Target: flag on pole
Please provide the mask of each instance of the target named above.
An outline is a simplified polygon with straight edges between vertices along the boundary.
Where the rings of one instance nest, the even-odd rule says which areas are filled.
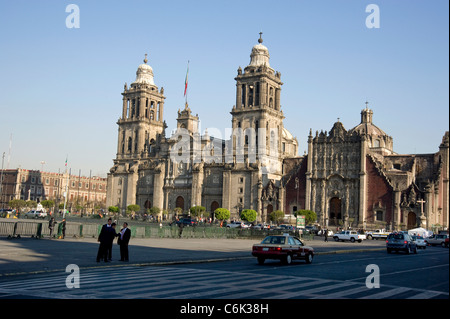
[[[187,92],[188,83],[188,79],[189,65],[189,60],[188,62],[187,71],[185,81],[185,85],[184,96],[186,96]]]
[[[67,167],[67,163],[68,159],[66,155],[65,167]]]

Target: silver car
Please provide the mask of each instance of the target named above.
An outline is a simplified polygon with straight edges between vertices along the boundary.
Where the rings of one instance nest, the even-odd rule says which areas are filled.
[[[412,239],[410,235],[406,233],[392,233],[387,237],[386,244],[387,253],[391,253],[393,251],[403,251],[407,254],[412,253],[417,254],[417,245]]]
[[[32,210],[25,213],[25,218],[29,219],[30,218],[44,218],[48,215],[46,214],[48,213],[41,211]]]
[[[427,245],[427,244],[423,237],[421,236],[412,235],[412,240],[416,243],[417,247],[422,249],[426,249]]]

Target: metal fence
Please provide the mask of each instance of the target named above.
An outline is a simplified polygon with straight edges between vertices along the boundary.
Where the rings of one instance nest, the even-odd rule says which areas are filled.
[[[287,231],[279,230],[269,230],[265,229],[261,230],[251,228],[247,229],[205,226],[187,227],[180,228],[177,226],[162,226],[155,225],[151,226],[129,226],[131,232],[131,236],[135,238],[236,238],[261,239],[268,235],[275,235],[285,233]],[[48,227],[48,222],[25,222],[17,220],[15,221],[0,221],[0,237],[17,238],[23,237],[44,238],[50,236],[50,230]],[[101,231],[102,225],[98,224],[86,224],[70,222],[66,223],[65,237],[75,237],[96,238]],[[54,230],[53,235],[58,238],[62,235],[62,225],[59,221]],[[300,235],[290,231],[291,235]],[[118,232],[120,228],[115,229]]]

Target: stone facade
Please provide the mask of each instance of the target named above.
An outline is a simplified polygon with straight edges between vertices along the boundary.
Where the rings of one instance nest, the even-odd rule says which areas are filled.
[[[199,131],[199,116],[193,114],[187,102],[177,113],[177,129],[166,137],[166,125],[163,118],[164,90],[155,86],[152,69],[145,59],[136,72],[136,79],[129,88],[124,85],[122,115],[119,120],[117,156],[108,175],[107,206],[118,206],[123,214],[129,204],[139,204],[142,212],[154,206],[172,213],[177,206],[186,212],[193,206],[202,205],[210,213],[220,206],[229,209],[233,218],[238,218],[242,209],[255,209],[258,213],[258,221],[266,221],[273,210],[283,210],[288,221],[298,209],[315,210],[319,224],[361,227],[411,228],[419,225],[448,227],[448,131],[444,136],[439,152],[434,154],[398,155],[393,150],[393,139],[373,123],[373,112],[366,106],[361,112],[361,123],[347,131],[338,119],[329,132],[309,132],[308,149],[304,156],[298,156],[298,141],[283,125],[284,116],[281,105],[281,73],[270,67],[269,52],[261,37],[252,49],[248,67],[237,69],[236,84],[236,103],[231,109],[232,120],[230,130],[224,133],[230,140],[215,138]]]
[[[67,201],[68,210],[75,211],[77,203],[90,211],[94,210],[94,206],[98,206],[104,209],[106,204],[107,182],[106,178],[79,176],[66,173],[58,173],[46,172],[37,170],[18,169],[7,169],[3,171],[3,177],[2,190],[0,198],[0,208],[7,207],[10,200],[17,199],[38,201],[47,200],[53,200],[57,208],[59,203],[64,203],[64,194],[67,184],[67,190],[68,194]]]

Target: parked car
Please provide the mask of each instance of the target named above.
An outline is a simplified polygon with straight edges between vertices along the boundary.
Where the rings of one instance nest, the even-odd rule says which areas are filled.
[[[295,227],[291,225],[287,225],[281,224],[283,225],[279,225],[279,227],[281,230],[290,231],[295,231]]]
[[[446,248],[449,248],[449,239],[448,236],[445,240],[445,243],[444,244]]]
[[[299,259],[304,260],[308,264],[312,263],[314,255],[314,249],[309,246],[305,246],[303,242],[296,237],[285,234],[283,235],[273,235],[265,237],[260,244],[253,245],[252,251],[252,255],[256,257],[259,264],[263,264],[266,259],[278,259],[285,264],[291,264],[294,259]]]
[[[353,242],[357,241],[360,243],[367,238],[365,237],[367,236],[358,233],[357,231],[349,230],[345,231],[342,231],[333,235],[334,240],[337,241],[348,241],[346,240]]]
[[[445,241],[448,237],[448,235],[444,234],[436,234],[432,236],[425,239],[428,244],[432,246],[436,245],[440,245],[443,247],[445,247]]]
[[[410,235],[406,233],[390,233],[386,240],[386,245],[387,253],[391,253],[393,251],[403,251],[407,254],[408,254],[412,252],[416,254],[417,254],[417,246]]]
[[[234,222],[227,223],[226,227],[229,228],[244,228],[241,226],[245,223],[238,221],[232,221]]]
[[[176,225],[184,224],[182,225],[184,226],[197,226],[198,222],[194,219],[188,218],[182,218],[177,221],[176,220]]]
[[[24,215],[26,219],[33,218],[45,218],[47,215],[47,213],[43,211],[30,210]]]
[[[265,224],[258,224],[252,227],[255,229],[260,229],[258,230],[265,229],[269,229],[269,225]]]
[[[421,236],[412,235],[412,240],[416,243],[417,247],[422,249],[426,249],[427,245],[427,244],[424,238]]]

